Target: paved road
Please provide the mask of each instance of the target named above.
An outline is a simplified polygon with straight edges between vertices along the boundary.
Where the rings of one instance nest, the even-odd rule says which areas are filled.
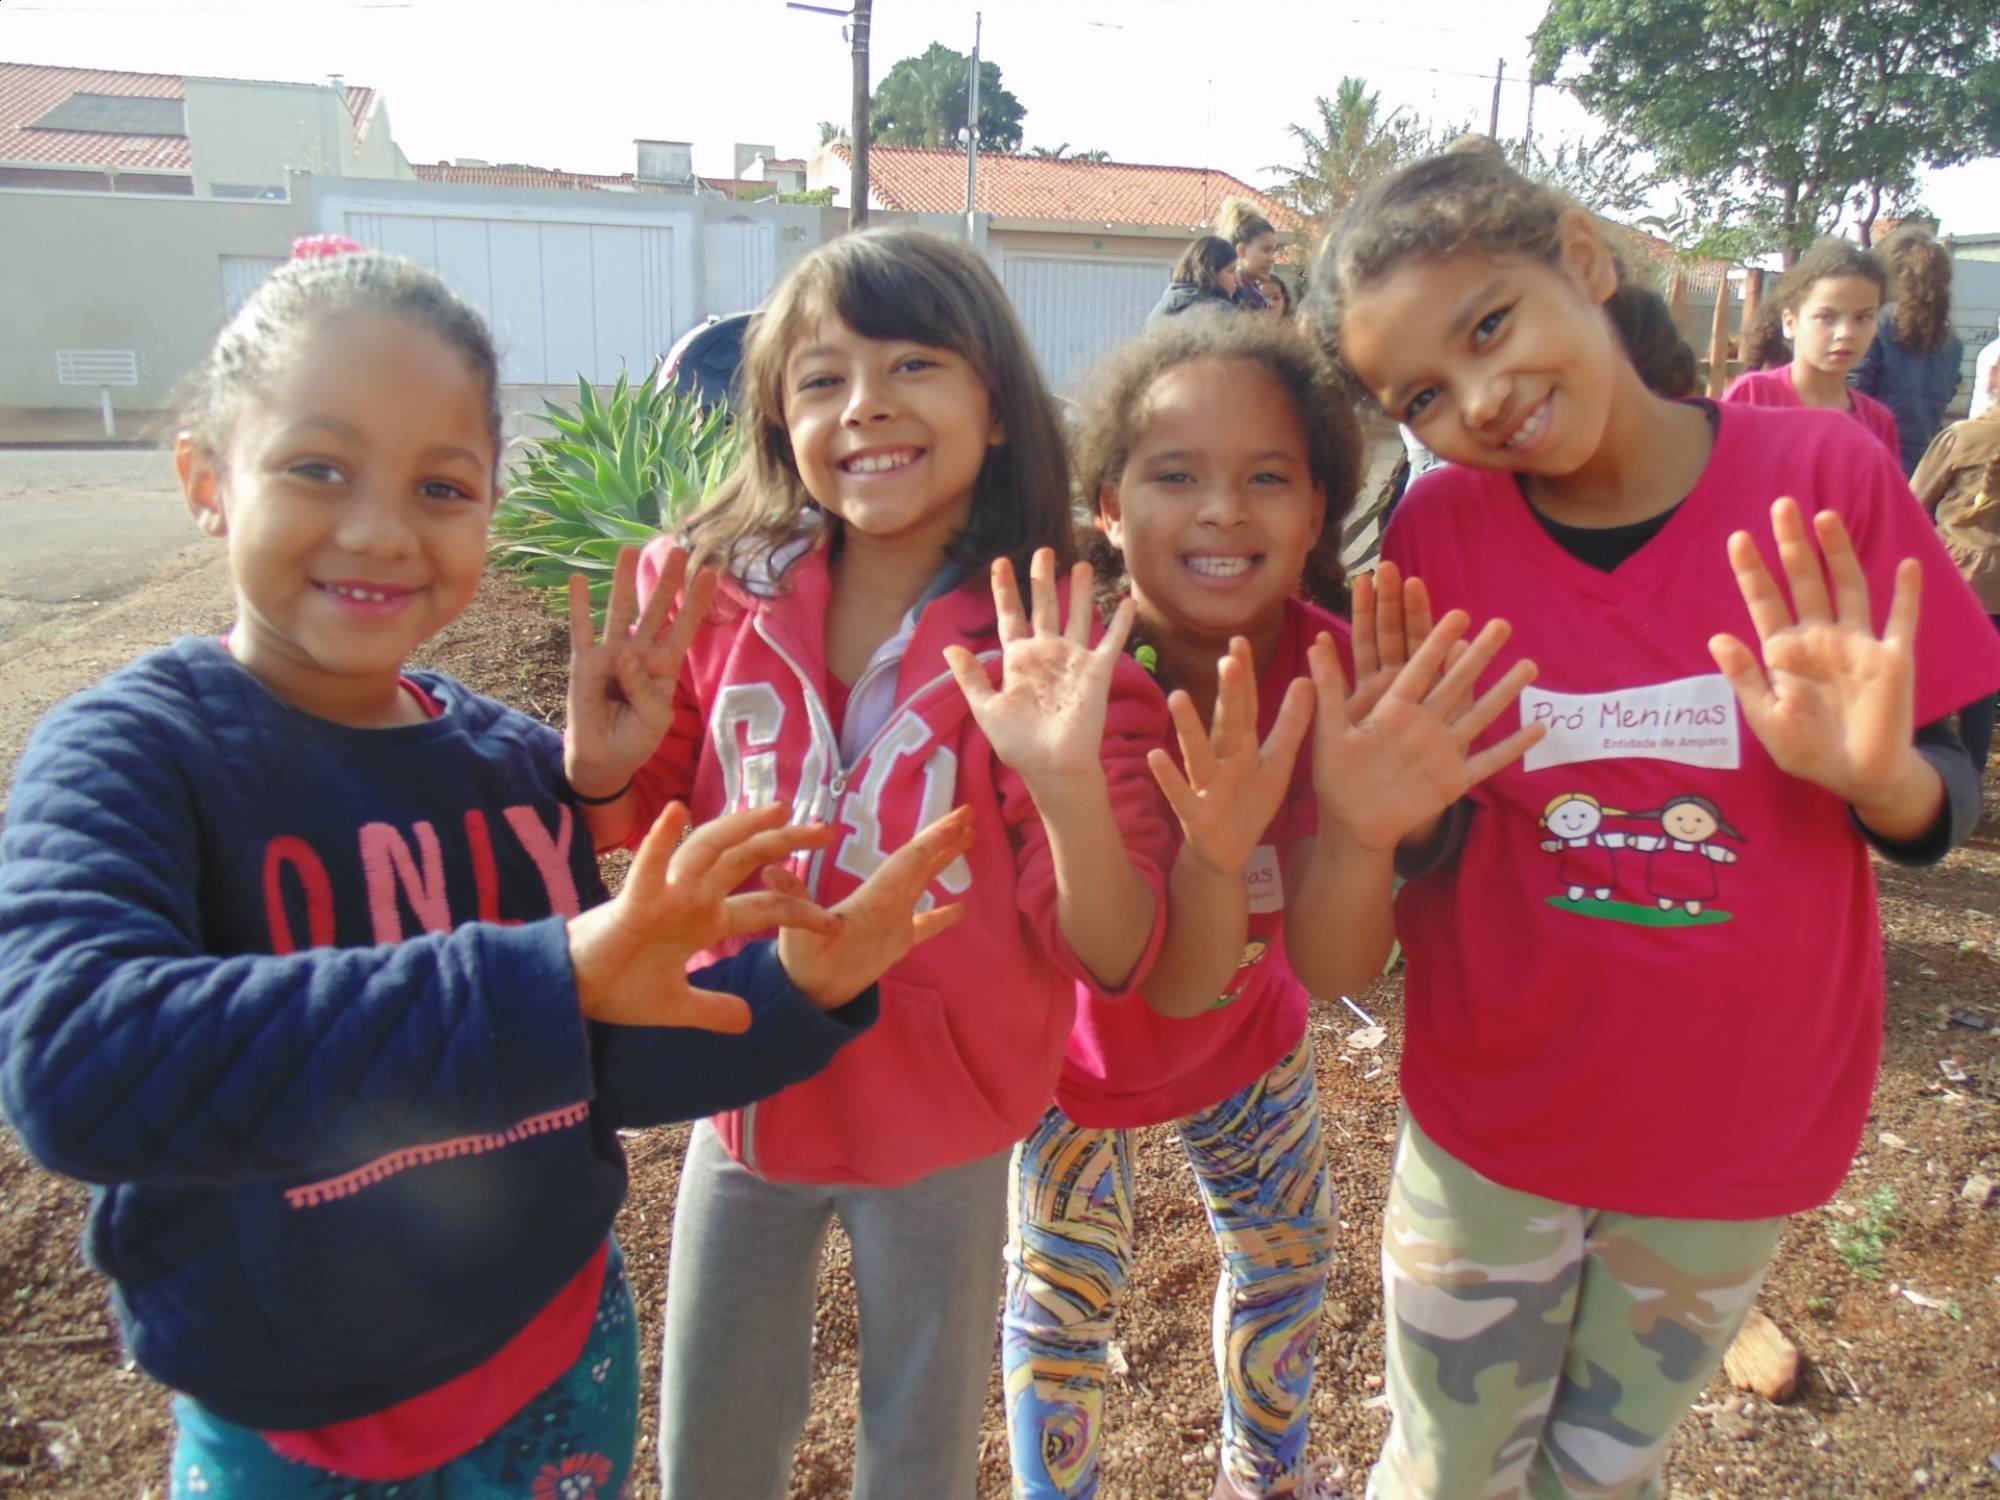
[[[185,511],[169,455],[159,450],[69,451],[0,449],[0,642],[11,641],[33,627],[113,601],[148,580],[161,564],[193,549],[213,550],[216,545],[195,530]]]

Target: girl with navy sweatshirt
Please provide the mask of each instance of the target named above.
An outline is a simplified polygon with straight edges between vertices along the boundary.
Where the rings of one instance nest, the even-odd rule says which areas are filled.
[[[469,604],[482,572],[500,442],[495,349],[479,318],[426,270],[387,256],[297,260],[273,276],[222,334],[204,368],[177,461],[196,524],[227,542],[239,613],[224,640],[188,638],[144,658],[49,715],[22,759],[0,849],[0,1104],[38,1160],[95,1186],[85,1248],[112,1283],[124,1336],[138,1364],[179,1393],[173,1495],[617,1495],[631,1472],[638,1382],[631,1299],[610,1229],[627,1181],[616,1130],[739,1105],[816,1072],[875,1019],[874,978],[910,947],[915,898],[968,841],[948,820],[913,841],[831,914],[790,891],[729,895],[758,868],[827,839],[770,808],[711,823],[680,845],[686,811],[664,809],[619,896],[608,903],[554,731],[404,660]],[[778,923],[783,933],[689,976],[697,951]],[[630,576],[612,602],[611,638],[621,640],[632,615]],[[686,628],[624,649],[680,651]]]

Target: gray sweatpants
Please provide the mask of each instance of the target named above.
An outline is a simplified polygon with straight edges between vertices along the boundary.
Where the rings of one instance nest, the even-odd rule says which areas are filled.
[[[1007,1152],[946,1169],[897,1189],[771,1183],[735,1163],[705,1121],[694,1129],[679,1186],[667,1282],[659,1443],[664,1500],[786,1500],[794,1447],[808,1415],[815,1294],[826,1229],[837,1213],[852,1243],[861,1342],[861,1404],[853,1492],[857,1500],[973,1500],[982,1409],[995,1356],[1006,1211]]]

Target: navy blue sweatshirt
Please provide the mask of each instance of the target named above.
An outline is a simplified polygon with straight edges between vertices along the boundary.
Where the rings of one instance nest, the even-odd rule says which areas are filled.
[[[49,1168],[95,1184],[85,1249],[111,1281],[129,1349],[148,1372],[234,1422],[262,1429],[304,1429],[363,1416],[440,1385],[490,1358],[567,1284],[606,1238],[627,1182],[616,1130],[732,1109],[814,1074],[875,1019],[875,990],[827,1015],[793,989],[768,942],[699,974],[698,983],[744,995],[756,1017],[747,1035],[588,1025],[581,1019],[563,919],[604,898],[589,836],[566,790],[555,732],[442,676],[412,674],[444,711],[419,727],[358,731],[285,706],[210,639],[187,639],[143,659],[54,711],[38,728],[20,767],[0,846],[0,1103],[32,1153]]]

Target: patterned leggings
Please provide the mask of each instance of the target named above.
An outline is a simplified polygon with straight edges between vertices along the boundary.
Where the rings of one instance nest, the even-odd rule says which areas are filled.
[[[1592,1211],[1500,1186],[1450,1155],[1423,1134],[1406,1111],[1396,1153],[1383,1239],[1387,1380],[1393,1424],[1368,1486],[1368,1500],[1484,1500],[1527,1495],[1542,1500],[1659,1497],[1659,1472],[1673,1428],[1705,1385],[1754,1303],[1784,1220],[1687,1220]]]
[[[1314,1338],[1334,1246],[1334,1202],[1327,1174],[1309,1044],[1303,1039],[1270,1073],[1222,1103],[1176,1123],[1222,1253],[1223,1267],[1215,1304],[1214,1351],[1223,1397],[1223,1466],[1231,1481],[1250,1494],[1264,1494],[1298,1469],[1304,1458]],[[1077,1499],[1098,1494],[1098,1453],[1110,1336],[1134,1256],[1130,1132],[1082,1128],[1053,1108],[1016,1151],[1009,1185],[1008,1273],[1001,1342],[1015,1496]]]
[[[639,1379],[635,1311],[621,1253],[613,1245],[595,1321],[577,1362],[481,1445],[441,1468],[409,1479],[390,1482],[357,1480],[281,1456],[254,1430],[224,1421],[184,1396],[173,1402],[178,1431],[171,1472],[170,1500],[610,1500],[623,1495],[630,1480],[637,1430]]]

